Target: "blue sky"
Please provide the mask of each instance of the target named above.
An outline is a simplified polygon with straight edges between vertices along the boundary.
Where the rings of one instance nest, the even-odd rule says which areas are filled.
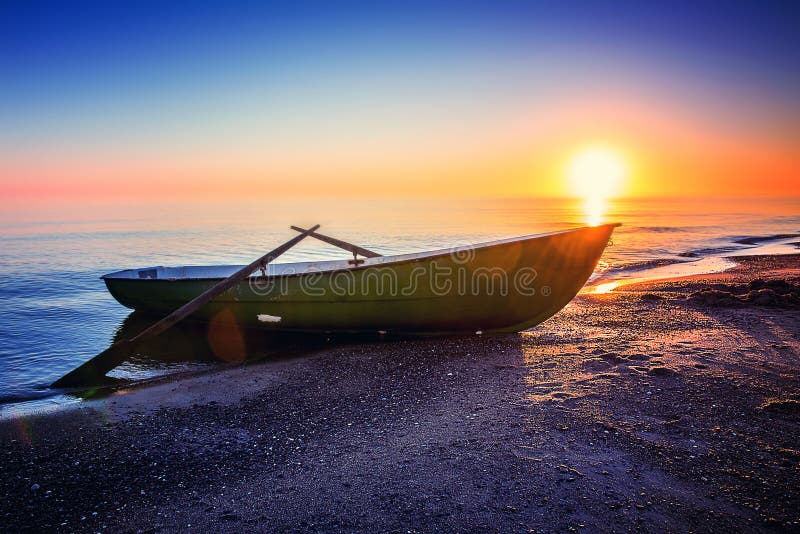
[[[512,115],[515,109],[568,92],[616,91],[646,94],[655,102],[676,101],[684,112],[718,117],[721,124],[744,129],[793,130],[800,92],[800,10],[793,3],[751,2],[370,2],[84,2],[29,2],[3,2],[0,12],[0,156],[17,159],[32,151],[54,157],[65,153],[122,152],[133,146],[159,150],[193,150],[234,141],[245,147],[292,136],[298,144],[320,132],[338,129],[366,143],[376,127],[392,128],[387,144],[400,142],[393,135],[424,136],[426,131],[484,127],[486,115]]]

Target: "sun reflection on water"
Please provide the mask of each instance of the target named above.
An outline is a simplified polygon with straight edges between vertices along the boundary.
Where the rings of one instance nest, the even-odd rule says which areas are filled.
[[[590,226],[598,226],[604,222],[604,216],[607,210],[606,201],[600,197],[585,198],[584,205],[584,211],[586,219],[586,223]]]

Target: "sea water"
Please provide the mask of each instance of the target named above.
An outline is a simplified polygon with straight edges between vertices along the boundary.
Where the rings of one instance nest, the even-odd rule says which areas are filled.
[[[215,202],[205,201],[112,202],[88,201],[19,201],[7,203],[0,217],[0,403],[52,395],[46,386],[67,371],[106,348],[116,337],[131,335],[147,324],[111,298],[99,276],[120,269],[152,266],[234,264],[246,264],[294,235],[288,226],[322,224],[320,231],[384,254],[429,250],[585,225],[587,217],[579,200],[518,199],[268,199]],[[680,262],[682,267],[720,262],[708,259],[755,249],[759,244],[768,244],[767,253],[787,250],[774,245],[793,240],[776,236],[800,232],[800,199],[733,200],[635,199],[608,201],[604,221],[620,223],[592,281],[596,285],[620,278],[638,276],[649,267]],[[147,346],[114,373],[118,377],[137,378],[220,365],[202,327],[188,325]],[[346,258],[349,254],[309,238],[283,256],[278,262]],[[297,354],[317,343],[296,338],[252,344],[263,357]]]

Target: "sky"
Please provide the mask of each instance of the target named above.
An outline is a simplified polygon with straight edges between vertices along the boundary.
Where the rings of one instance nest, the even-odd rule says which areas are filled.
[[[150,2],[5,2],[0,3],[0,198],[144,198],[324,195],[345,196],[569,196],[574,194],[566,175],[571,160],[600,146],[625,163],[624,196],[799,196],[800,185],[800,9],[789,2],[484,2]]]

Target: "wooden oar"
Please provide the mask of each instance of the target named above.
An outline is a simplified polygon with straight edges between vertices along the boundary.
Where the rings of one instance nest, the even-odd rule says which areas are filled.
[[[311,231],[308,235],[319,240],[348,251],[355,255],[358,254],[368,258],[379,257],[382,255],[377,253],[350,243],[331,237]],[[308,232],[310,231],[295,226],[291,226],[292,229],[298,232]]]
[[[208,302],[246,278],[258,268],[263,268],[307,236],[312,234],[320,225],[316,225],[309,230],[305,230],[299,235],[244,267],[171,313],[131,339],[124,339],[114,344],[90,360],[63,376],[52,384],[54,388],[96,384],[106,373],[126,360],[141,341],[158,335],[193,313]]]

